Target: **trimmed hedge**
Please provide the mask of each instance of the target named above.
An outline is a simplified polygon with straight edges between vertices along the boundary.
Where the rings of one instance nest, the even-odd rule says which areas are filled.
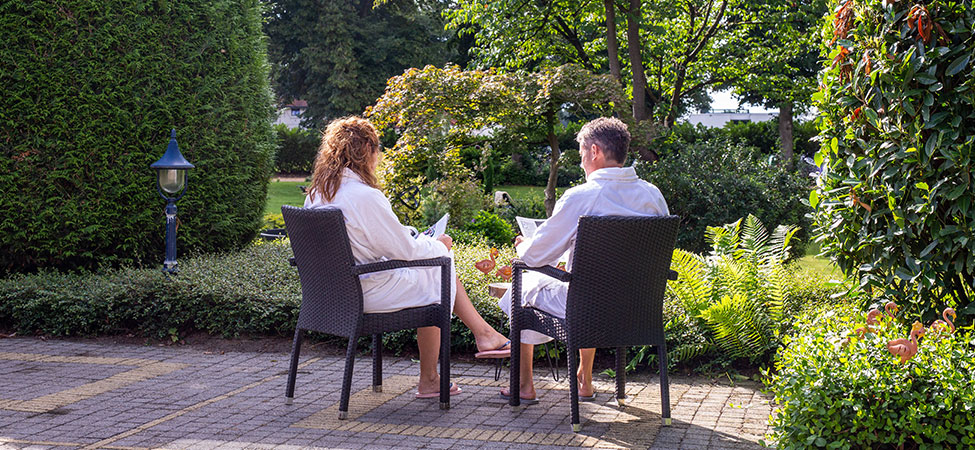
[[[238,248],[250,241],[260,225],[274,148],[271,127],[273,113],[266,56],[266,40],[261,31],[261,2],[257,0],[193,0],[181,2],[132,2],[89,0],[70,0],[57,3],[27,0],[0,4],[0,133],[0,273],[33,271],[42,268],[73,269],[137,264],[150,260],[162,261],[164,238],[164,204],[155,189],[156,174],[148,166],[164,153],[171,128],[176,128],[181,151],[196,168],[189,173],[187,196],[179,202],[179,249],[203,252]]]
[[[167,280],[159,270],[130,268],[110,270],[98,275],[43,271],[36,274],[16,274],[0,280],[0,327],[26,334],[44,334],[58,336],[83,336],[131,333],[154,338],[165,338],[197,331],[228,337],[243,335],[289,335],[294,332],[301,296],[297,271],[286,262],[293,254],[288,240],[258,241],[241,251],[218,255],[214,254],[188,258],[181,261],[181,273]],[[507,334],[507,319],[487,292],[487,283],[501,280],[494,275],[486,276],[474,268],[474,262],[486,258],[490,247],[483,243],[467,244],[456,243],[454,247],[457,271],[474,305],[492,326]],[[469,330],[455,317],[453,326],[452,346],[459,351],[474,351],[474,340]],[[392,351],[415,348],[415,330],[384,335],[385,345]],[[501,247],[500,266],[514,257],[513,250]]]

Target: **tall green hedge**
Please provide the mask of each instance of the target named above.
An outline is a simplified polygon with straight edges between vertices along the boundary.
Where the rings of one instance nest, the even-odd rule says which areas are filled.
[[[170,128],[175,128],[182,153],[197,167],[190,172],[186,196],[179,202],[179,250],[211,251],[238,247],[252,238],[259,226],[273,154],[273,139],[270,121],[273,113],[266,55],[266,42],[261,29],[262,2],[255,0],[192,0],[188,1],[70,0],[55,2],[25,0],[0,3],[0,194],[0,273],[30,271],[40,267],[67,269],[138,263],[163,259],[164,203],[156,192],[154,172],[148,168],[165,151]]]

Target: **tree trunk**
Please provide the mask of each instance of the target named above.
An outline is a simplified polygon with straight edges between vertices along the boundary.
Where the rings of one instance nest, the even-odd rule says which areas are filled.
[[[558,138],[555,133],[554,126],[555,116],[554,111],[551,110],[545,114],[547,121],[547,139],[551,149],[550,160],[550,170],[545,192],[545,198],[544,203],[546,211],[546,217],[551,217],[556,201],[556,189],[558,170],[558,163],[560,152]]]
[[[781,162],[787,169],[791,170],[794,152],[793,121],[793,106],[792,102],[783,102],[779,107],[778,127],[782,146],[781,149]]]
[[[615,0],[604,0],[606,18],[607,34],[607,39],[608,61],[611,74],[618,82],[621,82],[621,71],[618,50],[617,32],[615,18]]]
[[[645,101],[647,85],[642,59],[640,39],[639,35],[641,16],[641,0],[630,0],[630,5],[627,18],[627,40],[631,70],[633,77],[632,89],[633,103],[632,107],[634,120],[638,122],[649,119],[649,113]]]

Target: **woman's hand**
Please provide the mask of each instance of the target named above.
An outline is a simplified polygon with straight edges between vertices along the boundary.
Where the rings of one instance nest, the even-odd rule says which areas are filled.
[[[449,235],[443,234],[435,238],[439,241],[444,244],[447,249],[451,251],[452,245],[452,239]]]
[[[525,240],[523,236],[521,235],[517,235],[514,242],[514,246],[517,247],[522,242]]]

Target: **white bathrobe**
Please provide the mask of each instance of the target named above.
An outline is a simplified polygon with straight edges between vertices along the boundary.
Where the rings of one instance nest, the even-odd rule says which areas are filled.
[[[575,244],[579,217],[586,215],[654,216],[670,214],[667,205],[659,190],[653,185],[638,178],[633,167],[611,168],[597,169],[588,175],[586,183],[567,190],[558,201],[551,217],[538,227],[533,238],[524,240],[516,249],[518,255],[528,266],[535,267],[547,265],[556,266],[560,261],[560,257],[568,252],[566,269],[571,272],[572,251]],[[561,318],[565,317],[568,283],[564,283],[537,272],[529,271],[522,274],[522,305],[529,305]],[[550,337],[525,329],[522,333],[522,342],[528,344],[538,344],[550,341]],[[511,294],[510,290],[497,302],[503,311],[510,316]],[[627,239],[624,235],[618,239]]]
[[[401,224],[393,212],[389,202],[382,192],[365,184],[357,174],[346,167],[340,186],[331,202],[327,202],[313,190],[306,198],[304,208],[330,207],[342,210],[354,260],[358,264],[392,260],[413,260],[447,256],[452,258],[452,254],[439,240],[421,235],[416,238],[412,236],[409,228]],[[360,279],[364,301],[364,312],[369,313],[391,312],[441,302],[441,267],[429,268],[403,268],[361,275]],[[456,292],[454,269],[452,262],[449,283],[450,288],[451,310]]]

